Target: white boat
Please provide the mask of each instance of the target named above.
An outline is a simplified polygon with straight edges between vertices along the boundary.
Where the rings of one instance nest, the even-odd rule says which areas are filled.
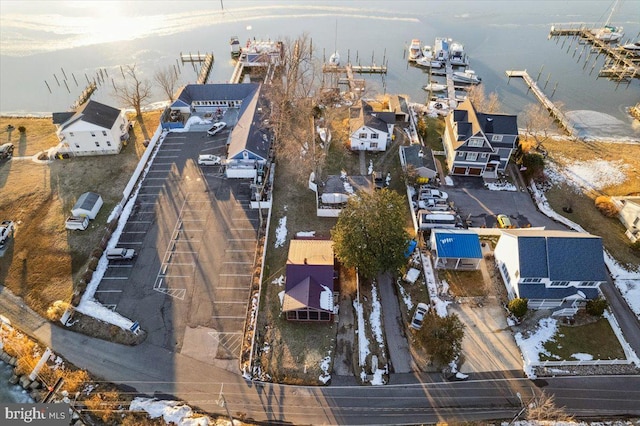
[[[449,57],[449,45],[450,39],[438,37],[435,40],[433,49],[434,53],[434,59],[442,62],[447,61]]]
[[[617,27],[610,24],[611,19],[615,11],[618,1],[616,0],[604,26],[600,28],[594,29],[591,32],[596,38],[602,41],[611,43],[619,41],[624,35],[623,28],[622,26]]]
[[[445,84],[437,83],[433,82],[429,82],[427,85],[423,86],[424,91],[435,92],[442,92],[447,90],[447,85]]]
[[[422,56],[422,47],[421,43],[419,39],[413,39],[410,44],[409,49],[408,59],[411,63],[415,61]]]
[[[340,56],[337,50],[330,56],[328,63],[329,65],[336,66],[336,67],[340,65]]]
[[[474,70],[468,70],[464,71],[459,71],[453,72],[452,78],[455,83],[470,84],[478,84],[482,81],[476,74]]]
[[[452,42],[449,49],[449,59],[450,63],[454,66],[468,66],[469,62],[468,63],[468,58],[464,51],[464,46],[460,43],[456,42]]]
[[[640,41],[636,41],[636,42],[623,45],[620,47],[624,50],[633,53],[637,56],[638,55],[640,55]]]
[[[317,126],[316,130],[320,138],[323,143],[330,143],[332,138],[332,135],[330,129],[326,127],[323,127]]]

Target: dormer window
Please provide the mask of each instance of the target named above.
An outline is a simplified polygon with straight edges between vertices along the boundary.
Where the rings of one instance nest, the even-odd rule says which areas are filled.
[[[469,140],[468,145],[470,147],[482,147],[483,145],[483,141],[484,140],[475,138]]]

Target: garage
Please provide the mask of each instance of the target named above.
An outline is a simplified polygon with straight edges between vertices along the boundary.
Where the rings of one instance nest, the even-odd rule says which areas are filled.
[[[482,173],[482,168],[480,168],[470,167],[468,170],[468,175],[475,176],[480,176]]]
[[[464,167],[454,167],[453,170],[452,174],[461,175],[466,175],[466,168]]]

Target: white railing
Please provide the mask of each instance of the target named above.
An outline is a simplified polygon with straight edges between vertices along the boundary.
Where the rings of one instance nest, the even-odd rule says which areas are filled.
[[[632,361],[627,359],[623,360],[617,359],[612,360],[576,360],[574,361],[570,360],[554,361],[550,360],[546,361],[534,361],[530,362],[530,366],[543,367],[551,367],[574,366],[582,366],[605,365],[627,365],[632,363]]]

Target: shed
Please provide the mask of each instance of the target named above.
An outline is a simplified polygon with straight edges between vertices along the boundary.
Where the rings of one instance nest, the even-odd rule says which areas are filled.
[[[75,205],[71,210],[72,215],[78,217],[88,217],[94,220],[103,204],[103,200],[99,194],[92,192],[86,192],[79,197]]]
[[[479,268],[482,257],[482,253],[478,235],[474,232],[465,230],[439,229],[432,230],[430,241],[435,260],[435,267],[439,269],[476,270]]]

